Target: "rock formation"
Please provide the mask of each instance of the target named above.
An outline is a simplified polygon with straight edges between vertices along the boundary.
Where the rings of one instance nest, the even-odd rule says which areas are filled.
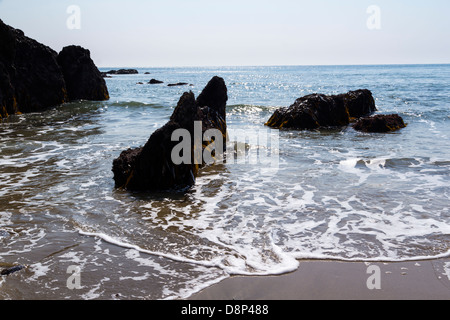
[[[105,81],[97,67],[95,65],[90,56],[90,51],[79,46],[69,46],[62,49],[58,56],[57,60],[63,73],[69,101],[76,100],[86,100],[101,101],[109,99],[109,93]]]
[[[178,129],[184,129],[188,131],[191,137],[195,137],[195,129],[194,122],[201,121],[201,136],[209,129],[219,129],[223,139],[226,135],[226,116],[227,88],[223,79],[214,76],[196,100],[193,92],[187,92],[182,95],[168,123],[153,133],[144,147],[123,151],[119,157],[113,163],[115,187],[130,190],[145,190],[150,191],[184,189],[194,185],[199,169],[205,163],[195,164],[194,157],[195,149],[194,138],[191,138],[190,163],[175,164],[172,159],[172,151],[179,142],[171,140],[173,132]],[[211,141],[202,144],[202,149],[206,148]]]
[[[398,115],[399,114],[383,115],[380,114],[373,116],[359,119],[353,126],[354,130],[365,132],[382,133],[396,131],[406,127],[403,118]]]
[[[327,96],[322,94],[313,94],[305,96],[296,100],[294,104],[287,108],[281,108],[276,111],[265,125],[275,128],[286,128],[302,130],[307,129],[316,129],[320,127],[328,127],[349,125],[352,118],[358,118],[376,111],[375,103],[372,94],[369,90],[359,90],[355,91],[351,91],[345,94]]]
[[[0,21],[0,118],[5,117],[12,114],[41,111],[75,99],[104,100],[109,98],[105,82],[89,56],[89,51],[78,47],[72,47],[64,48],[60,55],[50,48],[36,41],[25,36],[23,32],[7,25]]]
[[[25,36],[23,32],[8,26],[0,20],[0,118],[21,112],[33,112],[43,110],[63,103],[67,101],[67,95],[65,83],[63,75],[57,62],[57,53],[48,47],[41,44],[36,41]]]

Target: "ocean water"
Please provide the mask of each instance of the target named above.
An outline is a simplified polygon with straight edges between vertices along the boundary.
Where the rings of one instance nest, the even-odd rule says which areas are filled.
[[[404,261],[450,257],[450,65],[391,66],[229,67],[207,68],[141,68],[138,75],[121,75],[106,79],[111,98],[108,102],[74,102],[40,113],[12,116],[0,124],[0,269],[19,264],[27,266],[24,270],[7,277],[0,277],[0,299],[173,299],[186,298],[198,291],[233,275],[275,275],[297,270],[302,259],[329,259],[347,261]],[[181,94],[190,89],[197,95],[214,75],[223,77],[228,87],[227,121],[229,129],[276,136],[278,143],[267,147],[276,158],[276,170],[266,170],[266,165],[255,163],[225,163],[208,166],[202,170],[195,186],[185,193],[133,193],[114,189],[112,162],[125,148],[142,146],[152,133],[167,122]],[[391,134],[359,133],[348,127],[307,131],[280,131],[266,128],[264,124],[278,107],[291,105],[297,98],[312,93],[337,94],[366,87],[373,92],[379,113],[399,113],[408,124],[407,128]],[[236,141],[244,143],[253,151],[264,147],[251,141]],[[186,82],[193,86],[167,87],[167,83]],[[166,83],[152,86],[146,83],[153,77]],[[443,272],[450,275],[448,265]]]

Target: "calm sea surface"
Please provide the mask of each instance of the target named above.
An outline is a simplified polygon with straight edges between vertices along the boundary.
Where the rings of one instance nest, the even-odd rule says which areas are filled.
[[[139,69],[140,75],[124,75],[106,79],[111,98],[108,102],[79,102],[66,104],[42,113],[13,116],[0,123],[0,269],[19,264],[26,265],[26,269],[7,277],[0,277],[0,299],[168,299],[185,298],[208,286],[233,275],[273,275],[297,270],[300,259],[330,259],[350,261],[398,261],[448,257],[450,250],[450,65],[419,65],[412,66],[234,67],[212,68],[159,68]],[[278,137],[276,171],[256,163],[239,165],[235,163],[214,165],[203,169],[195,186],[186,193],[131,193],[114,189],[112,162],[125,148],[142,146],[152,133],[167,122],[183,91],[192,90],[197,96],[215,74],[224,78],[229,91],[227,119],[229,129],[256,133],[267,132]],[[399,113],[408,124],[407,128],[392,134],[360,134],[349,127],[316,131],[287,131],[269,130],[264,125],[276,108],[291,105],[297,98],[312,93],[337,94],[366,87],[373,92],[379,113]],[[188,82],[193,87],[168,87],[167,83]],[[152,78],[164,81],[161,85],[146,84]],[[262,147],[247,142],[251,150]]]

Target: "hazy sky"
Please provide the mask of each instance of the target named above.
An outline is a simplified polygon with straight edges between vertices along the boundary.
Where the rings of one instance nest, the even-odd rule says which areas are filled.
[[[92,57],[99,67],[213,66],[246,65],[306,65],[420,63],[450,63],[450,0],[419,1],[415,0],[317,0],[313,1],[291,0],[128,0],[0,0],[0,17],[5,23],[22,30],[29,36],[59,51],[66,45],[76,44],[90,49]],[[78,16],[75,11],[67,11],[72,4],[81,10]],[[374,4],[379,10],[379,14],[375,11],[366,11]]]

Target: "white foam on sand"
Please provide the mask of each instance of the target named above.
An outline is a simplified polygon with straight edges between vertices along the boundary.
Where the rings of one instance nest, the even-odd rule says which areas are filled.
[[[266,275],[283,274],[289,272],[294,271],[298,268],[299,262],[294,258],[282,252],[281,248],[277,247],[272,241],[270,244],[271,248],[280,264],[277,265],[268,265],[261,262],[261,256],[256,252],[251,251],[251,256],[249,253],[250,248],[243,248],[233,247],[236,255],[222,256],[215,257],[210,260],[198,260],[192,259],[179,255],[165,253],[144,249],[136,245],[110,236],[103,233],[82,231],[79,228],[78,233],[85,236],[97,237],[108,243],[124,248],[131,249],[141,253],[161,257],[175,261],[211,268],[217,268],[221,269],[230,275]],[[246,259],[238,258],[240,255],[246,255]],[[254,271],[246,271],[250,267]],[[145,260],[138,260],[142,263]],[[134,257],[135,261],[138,258]],[[216,240],[220,242],[217,238]]]
[[[444,265],[444,271],[443,275],[447,276],[447,277],[450,282],[450,262],[446,262]]]

